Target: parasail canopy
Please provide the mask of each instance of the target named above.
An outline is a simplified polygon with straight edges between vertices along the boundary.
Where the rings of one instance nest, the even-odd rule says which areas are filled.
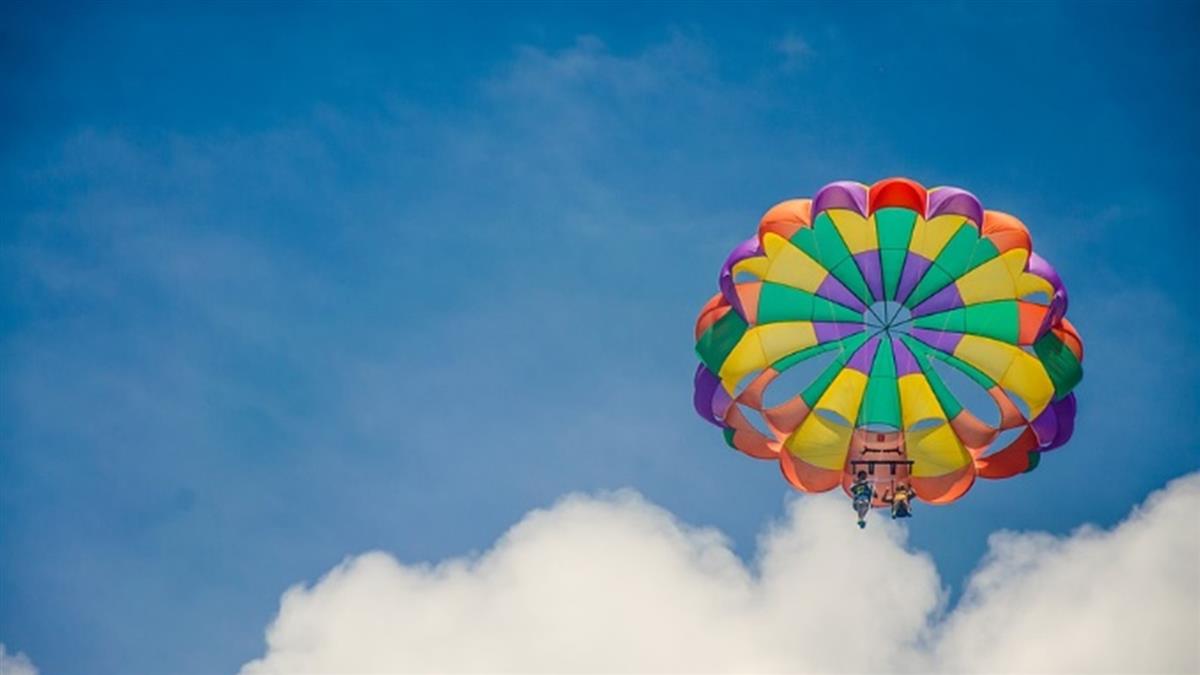
[[[924,502],[947,503],[965,495],[977,477],[1002,479],[1035,469],[1041,453],[1058,447],[1071,437],[1075,412],[1073,389],[1082,377],[1082,341],[1066,317],[1068,294],[1053,266],[1034,252],[1030,233],[1016,217],[984,209],[976,196],[952,186],[928,189],[908,179],[892,178],[870,185],[840,181],[821,188],[812,199],[787,200],[766,211],[755,235],[732,250],[718,276],[719,291],[701,310],[696,326],[695,406],[702,417],[722,428],[729,445],[753,457],[778,461],[787,480],[800,491],[817,492],[848,486],[857,471],[868,471],[875,482],[907,482]]]

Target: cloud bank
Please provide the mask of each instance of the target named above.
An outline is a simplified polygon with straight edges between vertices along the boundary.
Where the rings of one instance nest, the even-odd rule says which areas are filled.
[[[0,675],[38,675],[38,671],[26,655],[20,652],[12,653],[8,652],[4,644],[0,642]]]
[[[930,557],[906,548],[905,530],[878,517],[860,533],[844,500],[828,497],[795,499],[784,519],[760,536],[758,558],[747,566],[718,531],[689,527],[629,490],[599,497],[570,495],[549,509],[530,512],[484,554],[427,565],[406,565],[379,551],[348,559],[314,585],[293,587],[284,594],[278,616],[268,630],[266,656],[243,666],[242,675],[397,672],[1196,672],[1200,664],[1200,536],[1192,519],[1200,504],[1200,474],[1191,474],[1155,493],[1111,531],[1085,527],[1064,538],[1038,533],[997,533],[956,608],[945,611],[945,593]]]

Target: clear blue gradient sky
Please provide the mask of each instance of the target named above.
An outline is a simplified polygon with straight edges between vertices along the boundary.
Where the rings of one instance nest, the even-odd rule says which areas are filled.
[[[1197,3],[965,4],[719,5],[354,5],[20,4],[7,7],[0,38],[0,640],[53,674],[224,673],[262,652],[262,634],[285,587],[317,576],[348,555],[379,547],[410,563],[480,550],[525,512],[567,493],[631,486],[690,523],[720,527],[747,554],[763,524],[780,516],[789,493],[774,467],[737,455],[691,411],[692,324],[726,251],[749,234],[766,207],[838,179],[872,181],[892,175],[963,187],[1030,225],[1036,246],[1063,274],[1087,349],[1076,438],[1027,477],[979,486],[952,508],[922,508],[910,526],[912,545],[931,552],[952,592],[980,558],[989,534],[1002,528],[1066,532],[1086,522],[1110,525],[1153,489],[1198,467],[1196,232],[1192,214],[1200,168]]]

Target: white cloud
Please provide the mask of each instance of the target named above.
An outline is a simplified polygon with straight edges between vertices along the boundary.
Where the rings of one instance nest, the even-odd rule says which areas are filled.
[[[0,642],[0,675],[38,675],[38,671],[26,655],[20,652],[12,653],[7,652],[4,644]]]
[[[1200,505],[1200,473],[1173,482],[1111,531],[1083,528],[1064,539],[1037,533],[998,533],[957,609],[944,613],[944,592],[930,558],[906,548],[904,529],[878,518],[865,532],[854,528],[848,503],[833,497],[797,498],[784,521],[761,536],[756,563],[745,565],[716,530],[690,528],[629,490],[599,497],[568,496],[550,509],[531,512],[484,554],[430,565],[405,565],[378,551],[349,559],[312,586],[288,589],[267,635],[267,655],[244,666],[242,674],[408,672],[931,672],[1195,672],[1200,663],[1195,637],[1200,634],[1199,541],[1192,516]]]
[[[944,623],[937,654],[942,665],[956,671],[1025,672],[1196,672],[1200,667],[1200,536],[1194,516],[1200,505],[1200,474],[1191,474],[1153,495],[1112,532],[1085,526],[1065,539],[1042,534],[997,533],[991,537],[989,554],[971,578],[964,601]]]

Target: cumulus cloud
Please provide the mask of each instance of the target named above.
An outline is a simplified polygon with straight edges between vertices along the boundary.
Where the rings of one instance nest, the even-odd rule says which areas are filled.
[[[9,653],[3,643],[0,643],[0,675],[38,675],[38,671],[27,656],[21,652]]]
[[[1066,538],[1057,538],[1044,534],[999,533],[991,536],[989,553],[971,578],[963,601],[943,624],[936,652],[939,662],[957,671],[1021,672],[1198,672],[1200,661],[1200,532],[1195,525],[1195,514],[1200,505],[1200,474],[1191,474],[1153,495],[1111,532],[1085,526]]]
[[[266,656],[243,666],[242,675],[289,673],[458,672],[1195,672],[1200,663],[1195,637],[1200,633],[1199,538],[1192,516],[1200,505],[1200,473],[1168,484],[1111,531],[1085,527],[1064,538],[1038,533],[997,533],[956,609],[945,611],[945,593],[931,559],[907,547],[903,528],[877,518],[865,532],[855,528],[846,502],[828,496],[793,500],[784,519],[761,536],[756,561],[746,565],[718,531],[689,527],[629,490],[602,496],[569,496],[551,508],[529,513],[484,554],[429,565],[406,565],[379,551],[348,559],[312,586],[297,586],[285,592],[278,615],[268,630]]]

